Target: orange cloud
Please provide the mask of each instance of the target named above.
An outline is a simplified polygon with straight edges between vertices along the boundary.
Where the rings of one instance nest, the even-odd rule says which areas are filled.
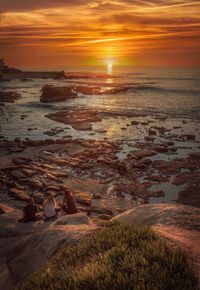
[[[200,50],[200,17],[198,12],[200,7],[200,1],[166,0],[139,1],[135,0],[117,0],[105,1],[101,0],[91,1],[78,0],[74,1],[62,0],[57,1],[47,0],[32,1],[18,0],[1,0],[2,10],[0,36],[0,56],[6,58],[9,63],[18,67],[29,67],[33,66],[58,68],[76,65],[102,65],[106,59],[112,59],[120,65],[138,63],[146,65],[173,65],[200,66],[199,54]]]

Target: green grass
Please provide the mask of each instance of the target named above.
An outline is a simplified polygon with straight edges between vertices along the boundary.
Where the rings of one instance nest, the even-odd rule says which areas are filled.
[[[76,245],[71,247],[67,247],[56,254],[40,272],[29,277],[18,289],[23,290],[63,290],[67,289],[74,290],[80,289],[89,290],[137,290],[149,289],[156,290],[160,289],[173,290],[192,290],[196,289],[197,280],[189,266],[186,256],[179,250],[169,247],[164,241],[160,240],[152,230],[146,227],[130,226],[124,224],[114,223],[106,225],[93,235],[83,239]]]

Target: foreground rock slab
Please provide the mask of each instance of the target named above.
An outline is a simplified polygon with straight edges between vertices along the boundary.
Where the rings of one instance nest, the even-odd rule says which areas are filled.
[[[169,242],[172,246],[179,247],[187,254],[193,268],[199,280],[199,287],[200,285],[200,253],[199,249],[200,241],[200,209],[189,206],[178,204],[177,205],[171,204],[150,204],[148,205],[142,205],[118,215],[112,219],[118,221],[123,222],[134,225],[144,225],[153,226],[153,229],[163,238]]]
[[[12,289],[29,275],[34,272],[40,269],[59,248],[65,245],[77,241],[84,236],[94,231],[96,227],[90,219],[85,215],[81,213],[72,215],[68,215],[61,217],[55,221],[49,222],[44,222],[22,223],[17,222],[17,215],[2,215],[1,226],[0,251],[1,262],[0,283],[0,289]]]

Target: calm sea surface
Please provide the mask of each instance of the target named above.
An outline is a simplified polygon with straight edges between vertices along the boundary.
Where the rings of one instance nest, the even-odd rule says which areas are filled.
[[[95,124],[94,129],[101,129],[106,127],[108,130],[107,138],[124,139],[138,137],[139,132],[129,131],[122,134],[117,128],[122,126],[126,117],[141,118],[149,118],[157,116],[167,116],[169,121],[177,123],[186,119],[190,121],[190,125],[187,129],[188,131],[200,120],[200,70],[190,69],[185,70],[163,69],[142,69],[138,70],[135,68],[126,73],[119,73],[117,77],[110,75],[106,78],[95,78],[62,80],[42,79],[31,79],[24,82],[18,79],[0,83],[0,90],[15,91],[21,94],[22,98],[13,104],[9,104],[1,108],[0,123],[0,134],[11,139],[17,137],[23,138],[27,137],[35,139],[40,139],[46,137],[43,133],[50,128],[58,126],[66,129],[57,136],[62,137],[66,133],[70,134],[74,137],[82,137],[91,138],[87,132],[78,132],[63,124],[54,122],[46,118],[44,115],[51,112],[65,108],[93,108],[105,114],[101,124]],[[128,91],[122,93],[96,96],[89,96],[80,94],[78,98],[56,103],[40,104],[41,87],[46,84],[62,86],[76,83],[91,85],[89,84],[111,87],[118,85],[128,87]],[[100,138],[106,136],[97,134],[95,137]],[[25,115],[23,119],[20,116]]]

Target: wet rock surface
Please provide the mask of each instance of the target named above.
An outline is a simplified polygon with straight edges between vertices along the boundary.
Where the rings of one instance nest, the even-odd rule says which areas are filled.
[[[91,130],[92,128],[92,123],[95,122],[101,121],[101,117],[99,116],[97,111],[91,110],[80,110],[78,111],[59,111],[55,113],[46,115],[46,117],[58,122],[59,122],[73,126],[71,127],[77,130]]]
[[[5,91],[0,91],[0,103],[13,103],[20,98],[20,94],[16,93],[17,92]]]
[[[125,210],[142,203],[148,203],[152,197],[157,198],[165,197],[166,193],[162,186],[167,185],[170,191],[170,186],[180,187],[179,192],[174,198],[181,202],[193,205],[199,208],[199,191],[193,188],[198,188],[199,180],[199,173],[200,165],[197,153],[181,159],[168,160],[161,160],[153,159],[160,154],[156,152],[157,144],[141,143],[135,144],[136,150],[130,150],[126,157],[121,160],[118,156],[123,147],[121,142],[86,140],[62,140],[62,142],[56,142],[52,140],[24,141],[0,141],[3,156],[6,149],[23,143],[25,146],[21,152],[10,152],[1,160],[3,161],[0,167],[0,181],[2,185],[3,200],[8,201],[8,205],[13,205],[14,199],[23,202],[28,200],[29,196],[33,196],[37,204],[41,204],[46,197],[48,191],[54,192],[58,199],[62,192],[60,192],[60,184],[64,184],[68,185],[77,197],[77,202],[84,206],[86,212],[91,213],[95,207],[106,208],[106,204],[110,203],[110,209],[113,215],[118,214],[121,210]],[[90,119],[90,114],[86,116],[84,112],[83,118]]]
[[[71,98],[77,97],[77,94],[73,91],[73,87],[72,86],[54,87],[56,86],[45,85],[42,89],[42,94],[40,98],[40,102],[44,103],[49,102],[53,102],[64,101]]]

